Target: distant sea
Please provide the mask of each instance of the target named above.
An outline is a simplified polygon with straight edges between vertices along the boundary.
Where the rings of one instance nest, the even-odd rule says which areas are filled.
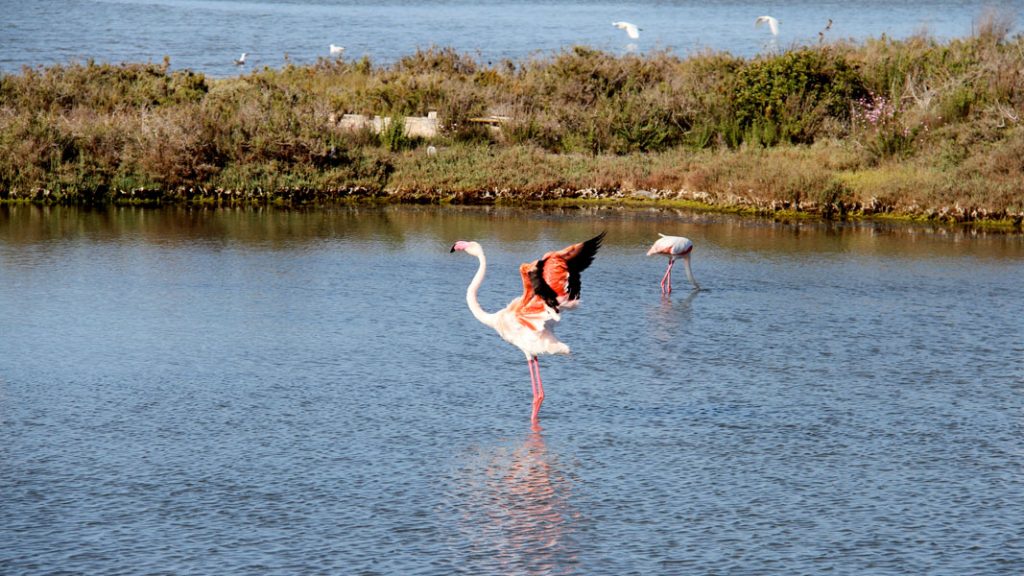
[[[825,39],[861,39],[885,35],[902,38],[924,31],[940,39],[968,36],[986,10],[995,10],[1013,20],[1016,34],[1024,11],[1024,1],[949,0],[922,2],[903,0],[838,1],[834,0],[744,1],[696,0],[626,2],[544,1],[395,0],[384,2],[336,0],[10,0],[2,2],[0,22],[0,71],[10,73],[23,67],[92,60],[99,62],[160,62],[167,56],[173,68],[188,68],[214,76],[229,76],[257,67],[310,63],[329,55],[329,44],[345,46],[344,59],[370,58],[376,63],[389,63],[422,47],[449,46],[487,62],[547,55],[574,45],[585,45],[616,53],[670,50],[681,55],[706,49],[721,50],[744,56],[815,42],[831,20]],[[780,34],[773,38],[766,27],[755,28],[754,20],[768,14],[780,20]],[[634,41],[610,24],[623,19],[641,27],[640,38]],[[248,53],[245,68],[233,64],[242,52]]]

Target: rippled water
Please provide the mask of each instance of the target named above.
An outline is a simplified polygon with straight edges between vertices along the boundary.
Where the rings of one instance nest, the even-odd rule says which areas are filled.
[[[217,76],[238,74],[233,61],[242,52],[249,53],[247,68],[280,67],[286,62],[307,63],[327,56],[330,43],[346,46],[346,58],[369,56],[376,62],[391,62],[422,47],[450,46],[488,61],[550,53],[578,43],[614,52],[672,49],[681,54],[710,47],[746,56],[799,43],[814,43],[830,19],[833,23],[827,38],[905,37],[925,30],[943,39],[970,35],[979,16],[992,7],[1019,21],[1024,14],[1024,0],[935,0],[926,2],[892,1],[791,0],[761,4],[730,0],[711,2],[692,0],[623,2],[570,0],[537,1],[397,0],[372,4],[356,0],[33,0],[6,4],[0,38],[0,71],[18,71],[20,67],[91,59],[113,62],[161,61],[167,55],[175,68],[189,68]],[[754,19],[767,12],[781,21],[779,38],[773,40],[764,28],[754,29]],[[610,23],[621,20],[633,22],[642,28],[639,40],[630,40]]]
[[[1019,574],[1024,572],[1024,324],[1021,320],[1024,249],[1022,237],[882,225],[786,224],[663,211],[390,208],[299,211],[144,209],[84,210],[7,206],[0,211],[0,574],[223,574]],[[477,261],[447,249],[456,238],[482,242],[491,268],[480,295],[485,309],[502,307],[519,289],[518,263],[607,229],[608,240],[584,278],[582,307],[566,314],[558,331],[574,354],[540,360],[547,392],[539,432],[529,429],[530,379],[522,355],[472,318],[463,297]],[[642,256],[658,232],[685,234],[695,241],[694,273],[707,290],[691,293],[680,273],[671,299],[659,296],[663,260]]]

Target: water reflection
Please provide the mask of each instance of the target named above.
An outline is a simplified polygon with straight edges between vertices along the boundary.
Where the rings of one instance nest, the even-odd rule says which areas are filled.
[[[98,207],[15,205],[0,205],[0,241],[22,245],[81,239],[98,242],[140,239],[155,244],[191,242],[249,244],[277,247],[321,241],[325,239],[352,238],[384,242],[387,246],[401,246],[405,241],[405,230],[423,214],[414,210],[404,213],[398,222],[394,218],[394,212],[373,207],[345,206],[317,209],[294,209],[263,207],[231,207],[179,206],[153,208],[132,206]]]
[[[669,226],[672,233],[690,237],[699,248],[705,268],[721,250],[742,254],[756,253],[783,256],[798,254],[820,256],[849,253],[873,256],[932,257],[969,253],[981,258],[1018,258],[1024,245],[1024,235],[992,232],[970,228],[871,222],[776,221],[670,209],[623,209],[611,207],[561,208],[530,210],[501,207],[354,206],[348,205],[293,209],[260,207],[230,208],[173,206],[164,208],[44,206],[0,204],[0,245],[47,247],[70,239],[97,242],[141,241],[161,245],[185,242],[259,246],[276,248],[344,239],[360,244],[374,242],[396,249],[427,240],[436,241],[438,250],[456,238],[495,242],[518,251],[520,243],[538,246],[573,240],[598,228],[608,230],[608,241],[642,250]]]
[[[657,342],[668,343],[681,336],[687,326],[693,322],[693,311],[692,304],[702,290],[692,290],[683,298],[669,294],[663,294],[658,306],[649,308],[648,318],[652,336]]]
[[[661,302],[663,310],[671,309],[674,306],[689,313],[693,301],[701,291],[707,291],[707,289],[692,289],[685,297],[681,299],[676,298],[676,302],[673,302],[673,298],[671,294],[662,294]]]
[[[579,561],[579,547],[574,533],[579,525],[580,513],[572,504],[572,484],[556,455],[549,451],[541,429],[530,432],[522,442],[513,446],[499,446],[488,449],[482,448],[473,460],[474,464],[461,470],[466,474],[457,480],[466,488],[455,492],[466,500],[452,503],[452,509],[457,511],[459,532],[469,543],[464,561],[469,571],[510,574],[573,574]]]

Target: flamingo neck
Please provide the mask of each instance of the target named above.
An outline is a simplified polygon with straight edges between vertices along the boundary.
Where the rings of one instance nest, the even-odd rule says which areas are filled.
[[[467,289],[466,295],[466,299],[468,306],[475,318],[485,325],[494,326],[494,314],[488,313],[483,310],[478,301],[477,295],[486,273],[486,258],[482,251],[477,256],[479,263],[478,269],[470,284]]]
[[[690,259],[690,254],[688,251],[683,257],[685,267],[685,271],[688,279],[695,289],[700,290],[700,286],[694,278],[691,270]]]

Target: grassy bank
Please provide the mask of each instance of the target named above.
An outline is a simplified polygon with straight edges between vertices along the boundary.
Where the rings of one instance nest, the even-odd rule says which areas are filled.
[[[597,198],[614,201],[690,203],[715,209],[806,212],[831,217],[882,214],[942,220],[1021,223],[1024,204],[1024,37],[1008,37],[1008,23],[987,17],[971,37],[942,43],[923,35],[904,40],[881,38],[858,43],[830,42],[747,59],[713,51],[681,57],[670,52],[617,56],[581,47],[523,61],[482,62],[446,49],[423,50],[384,67],[365,59],[258,70],[237,78],[213,79],[164,64],[77,64],[31,69],[0,77],[0,196],[4,201],[81,202],[301,202],[372,198],[425,202],[511,202]],[[399,118],[438,110],[443,133],[431,142],[404,137]],[[337,119],[349,112],[396,118],[383,134],[342,128]],[[489,114],[508,118],[497,131],[472,120]]]

